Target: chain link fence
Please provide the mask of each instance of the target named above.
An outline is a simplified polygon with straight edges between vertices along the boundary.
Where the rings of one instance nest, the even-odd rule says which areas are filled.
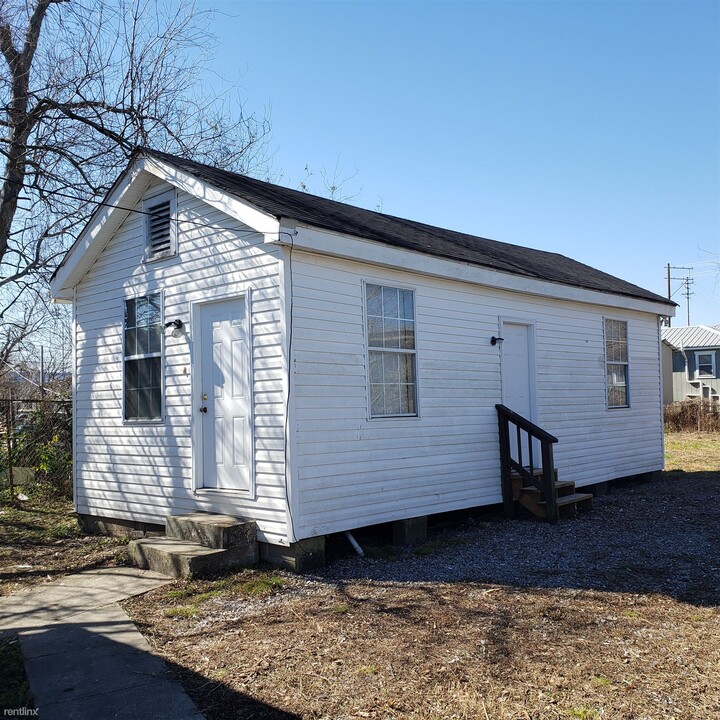
[[[26,492],[40,487],[45,491],[59,496],[72,497],[72,405],[70,401],[50,399],[0,399],[0,488],[9,489],[12,497],[19,492]]]

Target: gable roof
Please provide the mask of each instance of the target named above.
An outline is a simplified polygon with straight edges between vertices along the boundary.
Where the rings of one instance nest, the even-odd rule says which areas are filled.
[[[675,349],[687,349],[720,348],[720,326],[712,326],[698,325],[700,326],[672,327],[662,329],[662,340]]]
[[[443,259],[457,261],[504,273],[584,289],[660,303],[672,309],[676,303],[631,283],[559,254],[527,248],[441,228],[361,208],[259,180],[160,151],[142,149],[137,151],[128,168],[115,184],[114,189],[130,173],[135,161],[144,157],[156,160],[258,210],[267,217],[289,221]],[[81,255],[89,250],[89,231],[96,219],[92,218],[77,240],[85,237],[83,248],[77,242],[67,253],[56,274],[68,260],[72,265],[78,262],[76,249]]]
[[[470,263],[505,272],[568,285],[675,305],[664,297],[559,254],[527,248],[441,228],[361,208],[251,178],[165,153],[147,150],[147,154],[157,157],[218,188],[243,199],[279,219],[286,218],[317,227],[447,259]]]

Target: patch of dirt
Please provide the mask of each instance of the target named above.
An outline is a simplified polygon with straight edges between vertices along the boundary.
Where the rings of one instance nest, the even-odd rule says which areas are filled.
[[[3,502],[0,506],[0,596],[91,567],[124,564],[126,560],[125,539],[84,535],[77,522],[71,501],[39,495],[31,495],[28,501],[16,503]]]
[[[554,525],[529,520],[499,521],[483,514],[453,529],[436,533],[425,546],[399,550],[382,559],[342,558],[314,577],[251,570],[219,581],[179,582],[125,602],[125,606],[153,646],[173,664],[188,690],[209,720],[252,718],[345,720],[351,718],[407,718],[411,720],[487,720],[579,718],[585,720],[703,719],[720,716],[720,612],[720,498],[718,474],[666,474],[659,481],[621,484],[609,496],[595,498],[595,510]]]

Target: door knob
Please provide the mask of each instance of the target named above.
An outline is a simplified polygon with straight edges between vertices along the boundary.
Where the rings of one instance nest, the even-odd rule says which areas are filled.
[[[200,408],[200,411],[203,413],[207,413],[208,410],[206,406],[204,406]]]

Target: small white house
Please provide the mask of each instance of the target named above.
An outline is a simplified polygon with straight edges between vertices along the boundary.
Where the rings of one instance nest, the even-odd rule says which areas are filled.
[[[497,405],[501,403],[556,436],[555,467],[579,487],[658,470],[663,466],[660,317],[674,314],[674,305],[665,298],[560,255],[505,244],[373,212],[234,174],[159,152],[143,151],[129,164],[68,253],[51,281],[55,300],[74,303],[75,505],[86,522],[144,528],[164,525],[166,516],[203,510],[254,519],[265,550],[355,528],[502,501]]]

